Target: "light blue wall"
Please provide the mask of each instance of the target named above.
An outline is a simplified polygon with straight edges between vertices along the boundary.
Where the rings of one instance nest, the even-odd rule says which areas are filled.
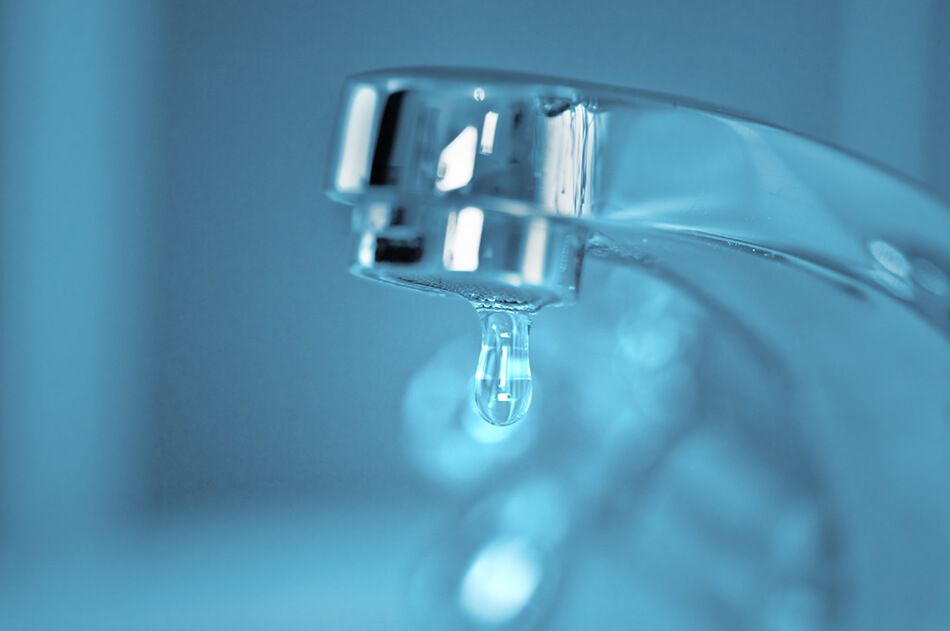
[[[153,291],[147,251],[157,246],[152,230],[155,192],[150,176],[161,160],[156,141],[157,91],[154,83],[158,46],[157,14],[151,4],[105,0],[83,4],[67,2],[10,2],[0,6],[0,276],[0,526],[19,536],[49,536],[52,542],[65,533],[96,533],[122,513],[139,490],[137,462],[143,446],[139,440],[147,413],[149,327]]]

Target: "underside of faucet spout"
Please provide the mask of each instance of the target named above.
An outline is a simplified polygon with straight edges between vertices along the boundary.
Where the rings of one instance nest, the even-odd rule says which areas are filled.
[[[422,207],[375,201],[354,208],[354,251],[351,271],[360,276],[430,292],[459,295],[479,307],[524,311],[535,311],[545,306],[573,302],[576,295],[584,244],[576,226],[544,216],[517,215],[471,205]]]

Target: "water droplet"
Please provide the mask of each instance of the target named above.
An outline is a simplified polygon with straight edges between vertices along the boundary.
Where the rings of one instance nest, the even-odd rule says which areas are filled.
[[[481,352],[475,377],[475,387],[474,400],[476,409],[486,421],[494,425],[505,426],[516,422],[528,410],[532,392],[528,348],[530,315],[524,312],[483,308],[479,312],[483,327]]]

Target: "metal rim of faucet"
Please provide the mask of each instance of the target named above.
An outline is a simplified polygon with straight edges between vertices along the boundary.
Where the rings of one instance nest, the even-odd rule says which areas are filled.
[[[785,259],[882,290],[906,302],[945,331],[946,259],[942,245],[933,235],[945,234],[948,221],[944,205],[900,178],[879,177],[880,170],[843,152],[785,130],[726,113],[718,109],[631,90],[508,73],[460,69],[404,69],[351,76],[345,90],[327,180],[328,195],[354,207],[353,272],[358,275],[426,291],[458,294],[478,305],[530,311],[575,300],[583,258],[596,245],[594,222],[622,222],[645,235],[656,229]],[[880,259],[882,248],[918,262],[922,292],[907,284],[917,280],[896,277]],[[865,184],[842,193],[828,173],[840,173]],[[911,238],[906,231],[907,221],[920,227]],[[903,208],[900,220],[888,209]]]
[[[516,75],[500,75],[471,83],[464,72],[434,86],[431,78],[406,71],[398,81],[386,72],[353,77],[348,84],[341,118],[344,122],[334,148],[328,193],[337,200],[353,205],[354,244],[351,271],[358,275],[427,291],[457,294],[478,305],[489,304],[496,308],[532,311],[547,305],[568,303],[575,300],[584,246],[584,233],[558,219],[582,216],[588,211],[594,137],[590,102],[580,100],[575,90],[554,85],[528,93]],[[549,156],[566,156],[560,163],[550,164]]]

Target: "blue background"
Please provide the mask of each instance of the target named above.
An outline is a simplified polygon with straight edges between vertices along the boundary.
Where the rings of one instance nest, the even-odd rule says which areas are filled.
[[[326,153],[344,76],[379,67],[418,65],[482,66],[570,77],[672,93],[726,106],[858,152],[950,197],[950,4],[936,1],[698,1],[481,2],[356,0],[349,2],[86,2],[10,0],[0,5],[0,263],[2,267],[0,369],[0,628],[57,628],[59,617],[93,628],[256,628],[282,611],[284,628],[311,628],[314,615],[337,621],[323,628],[371,628],[398,607],[387,591],[399,568],[369,581],[354,568],[353,550],[382,561],[420,540],[425,511],[445,500],[408,467],[402,447],[398,408],[411,373],[449,338],[466,334],[477,347],[477,321],[467,304],[378,286],[348,276],[349,212],[323,198]],[[384,510],[394,515],[392,537],[371,523]],[[121,587],[136,580],[153,581],[147,593]],[[129,604],[116,607],[108,591]]]

